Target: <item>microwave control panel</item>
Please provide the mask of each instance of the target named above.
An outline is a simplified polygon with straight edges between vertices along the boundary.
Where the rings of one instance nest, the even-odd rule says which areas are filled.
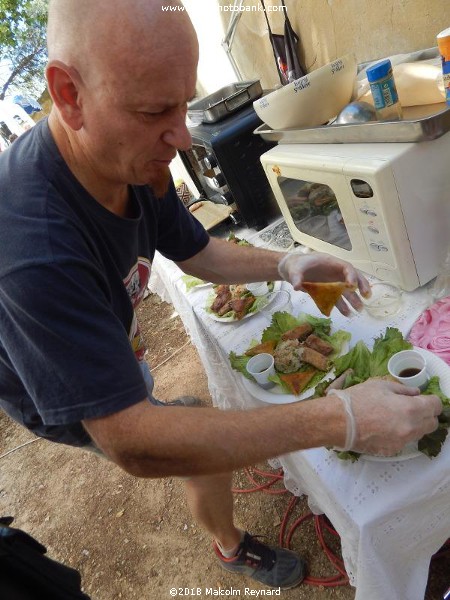
[[[352,193],[353,201],[357,216],[365,243],[371,259],[377,262],[381,262],[395,268],[395,262],[391,247],[389,236],[384,225],[385,221],[382,212],[380,203],[377,197],[377,190],[367,180],[363,179],[349,178],[349,185]]]

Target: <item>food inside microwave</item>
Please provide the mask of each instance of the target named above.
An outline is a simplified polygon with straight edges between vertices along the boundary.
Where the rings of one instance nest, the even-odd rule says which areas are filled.
[[[338,210],[338,205],[336,197],[334,193],[328,185],[318,183],[300,182],[300,185],[295,195],[285,198],[294,221],[301,220],[309,216],[323,215],[327,216],[334,210]]]
[[[337,198],[333,190],[326,184],[287,178],[280,176],[277,181],[295,225],[299,231],[347,250],[351,250],[351,243],[340,208]]]

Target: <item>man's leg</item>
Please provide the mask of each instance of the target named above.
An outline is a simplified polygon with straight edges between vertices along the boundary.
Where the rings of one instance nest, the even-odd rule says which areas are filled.
[[[238,547],[243,533],[235,527],[233,517],[233,499],[231,489],[232,472],[218,475],[192,477],[185,482],[188,505],[193,516],[213,537],[223,550],[229,550]]]
[[[231,489],[231,473],[206,476],[195,476],[185,481],[187,501],[193,517],[212,535],[215,541],[215,549],[222,567],[231,572],[247,575],[259,582],[272,587],[291,588],[300,583],[306,575],[306,563],[295,553],[285,549],[269,546],[261,542],[246,532],[242,531],[235,526],[233,518],[233,501]]]

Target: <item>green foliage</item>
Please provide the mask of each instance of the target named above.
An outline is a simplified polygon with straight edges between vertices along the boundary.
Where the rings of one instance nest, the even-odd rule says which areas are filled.
[[[37,90],[42,91],[44,80],[44,68],[46,61],[46,28],[48,0],[0,0],[0,61],[9,67],[10,72],[6,79],[0,82],[0,99],[4,99],[6,93],[9,87],[13,85],[35,95]]]

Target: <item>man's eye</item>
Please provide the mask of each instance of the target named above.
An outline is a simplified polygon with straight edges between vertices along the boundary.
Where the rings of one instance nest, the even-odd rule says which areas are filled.
[[[141,111],[137,114],[141,115],[144,118],[150,118],[155,117],[161,114],[162,114],[163,111],[157,112],[143,111]]]

